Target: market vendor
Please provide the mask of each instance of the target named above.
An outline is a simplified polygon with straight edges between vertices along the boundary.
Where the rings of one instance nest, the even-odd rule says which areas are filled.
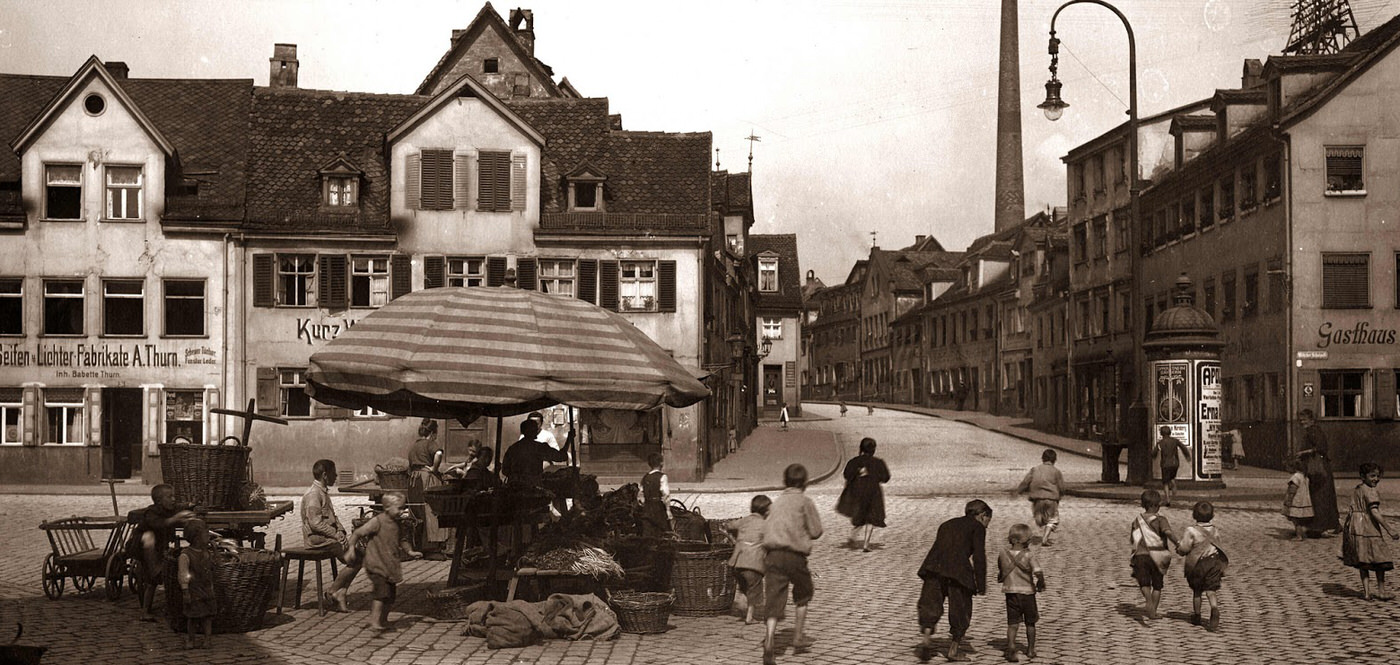
[[[442,446],[437,442],[438,425],[436,420],[424,418],[418,429],[418,437],[408,450],[407,455],[411,480],[408,498],[416,517],[422,520],[422,541],[419,548],[425,560],[442,561],[448,559],[443,552],[448,536],[447,530],[441,527],[433,509],[424,502],[424,490],[442,485],[440,470],[444,457]]]
[[[473,459],[471,466],[466,469],[462,477],[466,485],[475,489],[487,489],[500,486],[500,479],[492,472],[491,468],[493,449],[484,446],[479,449],[478,455]]]
[[[501,465],[509,484],[541,488],[543,476],[543,465],[547,462],[568,462],[568,454],[556,449],[539,439],[539,422],[528,418],[520,424],[521,438],[506,451]]]

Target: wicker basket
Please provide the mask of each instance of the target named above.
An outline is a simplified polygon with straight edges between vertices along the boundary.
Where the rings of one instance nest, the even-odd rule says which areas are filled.
[[[707,523],[709,531],[709,542],[716,545],[735,545],[734,540],[725,528],[734,519],[708,519]]]
[[[676,592],[676,600],[673,609],[674,613],[681,616],[714,616],[728,612],[731,607],[735,590],[735,582],[729,571],[727,563],[733,551],[733,545],[709,545],[703,542],[681,541],[676,552],[672,573],[672,579]]]
[[[375,471],[377,484],[381,490],[390,491],[404,491],[410,489],[412,478],[409,471],[390,471],[378,466],[377,465]]]
[[[672,500],[670,508],[673,519],[674,529],[680,541],[709,541],[709,527],[707,521],[697,508],[688,510],[680,501]]]
[[[426,594],[433,606],[435,618],[442,620],[461,620],[467,618],[466,608],[473,603],[487,599],[487,590],[485,582],[475,584],[445,588],[437,591],[430,591]]]
[[[242,633],[261,629],[265,613],[273,604],[278,586],[282,561],[281,554],[260,550],[240,549],[236,558],[213,554],[213,574],[214,588],[218,609],[213,621],[213,631],[219,633]],[[172,551],[167,554],[165,562],[164,583],[166,590],[166,619],[171,628],[178,632],[186,632],[186,627],[183,612],[183,596],[178,580],[178,556]]]
[[[615,611],[621,631],[626,633],[645,634],[665,632],[668,628],[668,619],[676,599],[671,593],[622,591],[611,595],[609,603]]]
[[[248,462],[249,448],[238,445],[159,444],[163,480],[172,486],[178,502],[201,506],[213,510],[240,510],[240,487],[248,478]]]
[[[607,540],[604,546],[624,570],[624,578],[608,583],[612,588],[645,591],[666,591],[671,589],[671,578],[677,541],[671,539],[642,536],[618,536]]]

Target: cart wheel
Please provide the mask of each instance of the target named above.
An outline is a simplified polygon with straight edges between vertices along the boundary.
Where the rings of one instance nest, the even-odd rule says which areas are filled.
[[[94,587],[96,580],[96,576],[76,576],[72,577],[75,590],[80,593],[85,593],[89,591]]]
[[[127,557],[125,560],[125,567],[128,587],[133,594],[137,596],[139,602],[141,602],[143,592],[142,571],[142,563],[136,557]]]
[[[42,571],[42,585],[45,595],[52,600],[58,599],[62,594],[64,586],[63,568],[56,560],[55,554],[50,553],[44,560]]]
[[[124,557],[120,555],[116,555],[109,558],[106,569],[105,590],[107,599],[115,602],[119,599],[123,583],[123,578],[126,573],[124,562]]]

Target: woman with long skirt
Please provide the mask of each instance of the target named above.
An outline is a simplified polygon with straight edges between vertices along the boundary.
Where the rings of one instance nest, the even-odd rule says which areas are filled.
[[[1308,408],[1299,412],[1299,421],[1303,431],[1303,443],[1298,457],[1308,481],[1314,516],[1304,525],[1310,537],[1337,535],[1340,525],[1337,498],[1329,453],[1329,445],[1325,434],[1316,423],[1314,412]]]
[[[877,442],[872,438],[866,437],[861,440],[859,448],[860,454],[848,461],[843,473],[846,483],[837,505],[837,512],[850,518],[854,527],[848,543],[852,549],[858,547],[864,551],[870,551],[870,543],[875,527],[884,528],[886,514],[882,489],[880,485],[890,480],[890,473],[884,461],[874,456]]]

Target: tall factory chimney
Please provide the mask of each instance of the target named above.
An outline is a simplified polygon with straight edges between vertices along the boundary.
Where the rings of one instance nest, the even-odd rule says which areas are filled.
[[[1017,0],[1002,0],[1001,18],[997,126],[995,204],[995,231],[999,232],[1022,223],[1025,217],[1019,82],[1018,30],[1018,15]]]

